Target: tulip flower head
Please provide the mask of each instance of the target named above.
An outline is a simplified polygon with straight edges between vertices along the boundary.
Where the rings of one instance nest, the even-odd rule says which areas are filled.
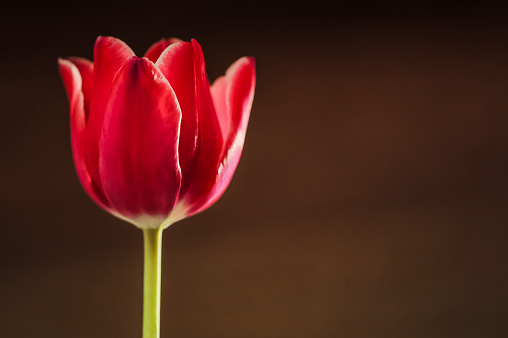
[[[243,57],[232,64],[227,71],[210,86],[206,75],[203,53],[198,41],[185,42],[174,38],[157,42],[141,57],[137,57],[125,43],[112,37],[99,37],[95,43],[94,61],[74,57],[58,60],[70,103],[71,138],[74,161],[79,179],[89,196],[106,211],[143,229],[164,228],[179,220],[205,210],[221,196],[229,184],[240,159],[254,94],[255,80],[254,58]]]

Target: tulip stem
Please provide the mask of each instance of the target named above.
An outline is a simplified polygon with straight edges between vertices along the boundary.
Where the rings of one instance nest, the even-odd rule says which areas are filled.
[[[143,297],[143,338],[159,338],[160,332],[160,300],[161,278],[161,266],[162,228],[156,229],[143,229],[144,243],[144,274]]]

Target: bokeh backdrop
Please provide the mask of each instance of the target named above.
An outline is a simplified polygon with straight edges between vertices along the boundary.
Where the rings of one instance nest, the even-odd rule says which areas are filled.
[[[160,37],[196,38],[204,49],[208,75],[212,81],[241,55],[256,57],[257,87],[243,156],[229,189],[218,203],[203,213],[173,225],[163,233],[162,337],[216,338],[453,337],[508,337],[508,24],[502,8],[486,7],[387,8],[334,4],[333,8],[314,4],[215,2],[146,2],[115,4],[105,1],[99,4],[17,5],[2,7],[0,101],[2,125],[1,139],[0,336],[54,338],[141,337],[142,306],[142,231],[113,217],[94,205],[81,187],[74,170],[69,138],[69,105],[57,68],[57,57],[82,56],[91,59],[97,35],[110,35],[123,39],[139,56]]]

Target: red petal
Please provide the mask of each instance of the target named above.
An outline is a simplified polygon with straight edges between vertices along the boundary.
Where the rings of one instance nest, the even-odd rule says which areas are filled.
[[[113,208],[120,214],[129,219],[138,226],[147,227],[159,226],[174,207],[179,193],[181,176],[178,161],[178,144],[181,113],[175,94],[168,82],[154,64],[146,58],[131,57],[116,75],[110,100],[107,105],[101,138],[99,168],[104,191]],[[153,224],[142,224],[148,216],[153,216]]]
[[[196,153],[196,159],[185,174],[189,177],[183,177],[184,183],[186,179],[190,186],[182,186],[180,198],[184,204],[188,206],[188,214],[195,208],[202,204],[202,200],[208,195],[214,186],[217,172],[220,154],[222,150],[223,139],[211,97],[210,90],[210,86],[206,76],[204,60],[203,54],[200,45],[193,39],[192,44],[194,55],[196,78],[196,88],[198,107],[198,115],[199,131],[197,148]]]
[[[120,68],[126,60],[134,55],[133,51],[122,41],[111,37],[99,37],[95,43],[94,58],[93,89],[91,94],[90,110],[87,122],[87,145],[86,152],[87,164],[93,181],[97,183],[99,189],[103,191],[98,167],[99,155],[99,138],[100,138],[106,105],[110,97],[113,80]]]
[[[181,42],[183,41],[177,38],[173,38],[165,39],[164,38],[150,46],[144,56],[151,60],[151,61],[155,63],[158,59],[164,50],[169,46],[175,43]]]
[[[86,96],[83,94],[87,86],[86,85],[92,77],[93,64],[87,60],[81,59],[78,61],[72,58],[72,62],[68,60],[58,59],[59,63],[60,71],[66,87],[70,103],[71,140],[75,165],[78,176],[85,190],[92,199],[96,203],[104,209],[109,211],[107,205],[107,201],[102,193],[94,183],[89,173],[86,162],[85,153],[85,129],[86,125],[85,114],[85,106]]]
[[[195,158],[198,135],[198,113],[196,83],[196,77],[194,69],[194,54],[191,42],[181,42],[173,44],[165,49],[157,61],[156,65],[169,82],[177,97],[182,111],[182,122],[180,132],[179,157],[179,161],[182,174],[182,189],[185,190],[189,186],[191,177],[189,173],[189,167],[192,167],[192,162]]]
[[[232,178],[238,164],[243,148],[246,131],[251,109],[254,95],[255,83],[255,67],[253,58],[244,57],[235,62],[227,71],[225,76],[214,83],[211,90],[219,119],[223,124],[227,116],[229,120],[224,146],[222,151],[217,175],[215,185],[203,204],[193,212],[193,214],[202,211],[211,205],[224,193]],[[225,126],[221,126],[224,131]]]

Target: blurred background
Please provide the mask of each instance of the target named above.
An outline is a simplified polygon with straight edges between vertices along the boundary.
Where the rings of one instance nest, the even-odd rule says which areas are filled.
[[[69,105],[57,67],[57,57],[80,56],[93,59],[93,46],[97,35],[112,35],[125,41],[139,55],[161,37],[196,38],[204,49],[208,75],[212,81],[241,55],[256,57],[257,87],[243,156],[230,187],[220,201],[207,211],[169,227],[163,234],[162,337],[200,338],[467,337],[508,337],[508,113],[508,26],[505,12],[499,7],[397,7],[336,4],[332,7],[274,3],[267,5],[232,2],[148,2],[118,5],[105,1],[99,4],[84,3],[34,7],[21,4],[3,8],[1,27],[1,67],[0,90],[2,127],[0,273],[0,337],[141,337],[142,308],[142,231],[113,217],[95,205],[81,187],[73,166],[69,129]]]

